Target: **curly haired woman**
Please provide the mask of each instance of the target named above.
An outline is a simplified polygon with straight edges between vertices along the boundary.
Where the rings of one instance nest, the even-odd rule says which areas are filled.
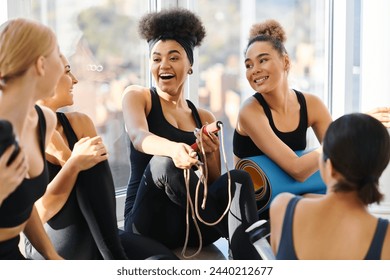
[[[139,23],[139,34],[149,42],[151,71],[156,87],[147,87],[132,85],[125,90],[123,101],[123,112],[126,126],[130,141],[130,157],[131,171],[125,207],[125,230],[148,236],[161,242],[171,248],[183,246],[187,240],[189,246],[199,246],[199,241],[206,245],[212,243],[221,237],[228,238],[233,259],[250,259],[259,258],[244,231],[251,224],[257,220],[252,181],[247,173],[235,170],[221,176],[220,147],[219,138],[213,134],[205,135],[202,142],[208,169],[208,192],[206,205],[204,211],[194,200],[198,178],[193,169],[199,164],[204,164],[190,145],[196,141],[194,130],[215,121],[214,115],[209,111],[195,107],[191,101],[185,99],[185,84],[187,77],[193,73],[193,49],[200,45],[205,35],[205,30],[199,18],[190,11],[183,9],[173,9],[145,15]],[[189,174],[189,191],[191,195],[191,202],[199,209],[201,219],[210,223],[223,216],[220,222],[212,226],[204,224],[199,218],[186,220],[187,199],[185,169]],[[231,189],[232,199],[237,208],[231,208],[229,214],[223,215],[229,203],[229,178],[231,178]],[[199,196],[203,196],[204,184],[201,184]]]

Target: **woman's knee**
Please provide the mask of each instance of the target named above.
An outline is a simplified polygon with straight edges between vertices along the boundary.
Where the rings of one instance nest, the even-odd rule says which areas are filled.
[[[150,161],[149,164],[151,167],[155,168],[159,167],[162,169],[169,169],[173,167],[174,167],[174,165],[173,161],[170,157],[162,156],[153,156]]]
[[[171,178],[172,178],[178,175],[179,171],[179,170],[174,164],[172,159],[168,157],[160,156],[154,156],[150,161],[148,166],[145,172],[145,177],[150,179],[157,185],[159,185],[164,182],[168,182],[170,177]]]
[[[249,173],[243,170],[234,169],[230,171],[232,179],[234,182],[239,183],[246,186],[249,185],[249,186],[253,186],[253,183]]]

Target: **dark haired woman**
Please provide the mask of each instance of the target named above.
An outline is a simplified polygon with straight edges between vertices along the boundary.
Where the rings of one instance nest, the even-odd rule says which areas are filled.
[[[133,85],[126,88],[123,99],[123,114],[130,141],[130,157],[131,171],[125,207],[125,230],[142,234],[158,240],[172,249],[183,245],[188,241],[188,246],[198,246],[200,241],[205,245],[212,243],[222,236],[228,238],[233,259],[251,259],[259,257],[243,231],[257,219],[251,179],[246,173],[238,170],[230,172],[232,197],[240,207],[230,210],[234,215],[223,214],[229,204],[228,174],[221,175],[221,168],[218,137],[213,134],[203,136],[203,145],[206,159],[203,163],[191,146],[196,140],[194,130],[216,120],[211,112],[195,107],[190,101],[185,99],[184,87],[187,77],[192,74],[193,56],[194,47],[199,46],[205,35],[205,30],[199,18],[190,11],[183,9],[173,9],[145,15],[139,23],[139,33],[149,43],[151,70],[156,86],[151,88]],[[198,178],[193,169],[197,164],[207,164],[208,170],[208,192],[205,210],[201,209],[204,185],[200,187],[198,208],[202,219],[210,224],[222,217],[221,221],[214,226],[204,225],[197,216],[195,221],[190,218],[186,223],[187,197],[184,172],[189,171],[189,190],[193,205]],[[228,234],[228,219],[231,226]],[[200,229],[200,235],[197,229],[197,224]]]
[[[285,193],[277,196],[271,205],[271,245],[278,259],[390,259],[390,232],[387,220],[375,217],[368,212],[367,206],[372,203],[379,203],[383,196],[378,189],[378,181],[390,158],[390,141],[388,131],[379,121],[366,114],[355,113],[343,116],[331,123],[324,138],[322,156],[319,161],[321,175],[327,187],[327,192],[324,196],[316,198],[304,198]]]
[[[318,140],[321,143],[326,130],[331,121],[331,117],[326,107],[319,98],[314,95],[291,89],[288,82],[288,75],[290,68],[290,59],[284,46],[286,35],[281,25],[273,19],[253,25],[250,31],[250,37],[245,54],[246,77],[249,83],[256,93],[245,101],[240,109],[233,140],[233,148],[236,162],[242,158],[261,155],[266,155],[276,163],[282,169],[296,180],[302,182],[318,170],[319,149],[298,157],[294,151],[306,149],[306,133],[308,128],[312,127]],[[268,218],[268,211],[265,211],[262,218]]]

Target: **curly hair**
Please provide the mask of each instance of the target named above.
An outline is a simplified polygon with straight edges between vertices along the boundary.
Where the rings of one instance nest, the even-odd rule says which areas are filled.
[[[272,19],[270,19],[263,22],[254,24],[252,26],[249,33],[249,39],[248,44],[246,50],[250,47],[249,46],[255,42],[261,41],[266,42],[270,42],[274,48],[280,55],[287,54],[284,44],[287,38],[284,30],[280,23]]]
[[[138,29],[140,36],[148,41],[164,36],[184,38],[193,40],[194,46],[200,46],[201,43],[206,34],[205,29],[199,17],[190,11],[182,8],[173,8],[147,14],[140,19]]]

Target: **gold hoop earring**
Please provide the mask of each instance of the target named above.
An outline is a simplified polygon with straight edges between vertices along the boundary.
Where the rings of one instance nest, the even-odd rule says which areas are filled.
[[[193,74],[193,71],[191,67],[188,72],[189,75]]]

